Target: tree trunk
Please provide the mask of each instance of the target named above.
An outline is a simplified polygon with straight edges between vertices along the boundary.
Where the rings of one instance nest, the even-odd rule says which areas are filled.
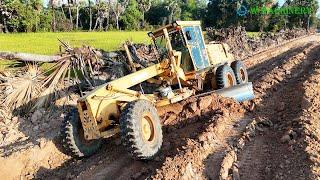
[[[73,20],[71,8],[70,4],[68,8],[69,12],[69,18],[70,20],[72,30],[73,28]]]
[[[110,21],[109,19],[110,17],[108,15],[107,20],[105,28],[105,32],[106,31],[109,29],[109,25]]]
[[[79,23],[79,6],[77,3],[76,9],[77,13],[76,11],[76,28],[78,31]]]
[[[109,0],[108,3],[108,7],[109,11],[108,12],[106,25],[105,30],[106,32],[109,28],[111,15],[110,16],[111,12],[110,10],[111,8],[111,0]]]
[[[119,17],[120,16],[116,15],[116,22],[117,30],[119,30]]]
[[[64,18],[66,21],[67,18],[64,11],[63,7],[61,5],[61,10]]]
[[[100,22],[100,17],[97,17],[94,28],[93,29],[93,30],[97,30],[96,29],[98,25],[99,20]]]
[[[89,1],[89,20],[90,18],[89,23],[89,31],[93,30],[92,29],[92,13],[91,0],[87,0]]]
[[[0,59],[11,60],[18,60],[30,62],[53,62],[58,60],[62,58],[64,57],[58,56],[49,56],[45,55],[31,54],[26,53],[8,52],[0,52]]]
[[[53,6],[52,7],[53,20],[52,25],[52,31],[55,32],[56,30],[56,21],[55,10]]]
[[[102,18],[100,18],[99,25],[99,31],[102,31],[103,27],[103,25],[104,19]]]
[[[142,28],[146,27],[145,26],[145,12],[143,10],[142,15]]]
[[[10,32],[8,30],[6,18],[4,18],[3,22],[4,22],[3,26],[4,24],[4,32],[6,33]]]
[[[169,16],[169,24],[171,24],[173,19],[173,13],[171,12]]]

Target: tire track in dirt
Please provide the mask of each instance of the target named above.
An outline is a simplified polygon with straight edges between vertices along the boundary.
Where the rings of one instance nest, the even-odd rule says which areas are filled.
[[[318,43],[318,46],[312,45],[302,52],[298,54],[280,66],[278,66],[274,72],[264,75],[262,79],[258,78],[255,81],[259,99],[257,108],[253,116],[259,118],[269,120],[274,124],[273,128],[265,129],[261,130],[260,134],[255,137],[253,141],[250,141],[239,156],[240,160],[239,165],[240,175],[241,179],[306,179],[310,174],[310,167],[311,163],[308,159],[308,154],[304,151],[305,145],[303,139],[297,139],[302,128],[298,126],[295,120],[301,116],[303,111],[304,103],[303,99],[305,90],[303,84],[314,72],[314,66],[320,59],[320,47]],[[259,73],[256,74],[259,78]]]

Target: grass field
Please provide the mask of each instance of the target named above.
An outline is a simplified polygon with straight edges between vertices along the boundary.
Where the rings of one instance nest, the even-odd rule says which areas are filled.
[[[127,31],[120,32],[115,31],[113,32],[73,32],[51,33],[28,33],[6,34],[0,34],[0,51],[24,52],[29,53],[42,54],[47,55],[51,55],[55,54],[59,52],[59,43],[58,39],[62,40],[69,43],[73,46],[90,45],[96,48],[100,48],[109,51],[115,50],[119,49],[121,45],[124,41],[129,39],[137,43],[150,43],[149,37],[147,36],[147,32],[142,31],[134,32],[125,32]],[[0,61],[0,69],[7,67],[12,64],[12,61]],[[260,34],[256,32],[247,32],[250,37],[258,36]],[[41,65],[46,66],[47,64]]]
[[[257,37],[262,33],[258,32],[247,32],[247,35],[250,37],[255,38],[253,37]]]
[[[135,42],[139,42],[146,43],[150,42],[146,32],[140,31],[138,32],[75,32],[53,33],[30,33],[8,34],[0,34],[0,51],[6,51],[21,52],[34,53],[39,54],[52,55],[59,52],[59,43],[58,39],[62,40],[69,43],[73,46],[80,46],[84,44],[110,51],[111,50],[115,50],[119,48],[122,42],[129,39]]]

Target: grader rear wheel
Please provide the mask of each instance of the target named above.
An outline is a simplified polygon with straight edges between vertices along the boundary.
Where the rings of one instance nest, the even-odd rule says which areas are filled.
[[[231,65],[232,68],[235,74],[236,79],[238,84],[243,84],[248,82],[248,74],[247,70],[245,66],[242,61],[236,60],[238,61],[234,61]]]
[[[160,121],[155,107],[149,101],[143,100],[138,100],[133,102],[129,102],[121,114],[120,119],[120,127],[122,144],[123,144],[132,156],[133,158],[138,159],[149,159],[153,158],[160,149],[162,144],[162,131]]]
[[[231,67],[227,65],[223,65],[218,68],[216,72],[217,83],[218,89],[228,88],[236,85],[236,78],[234,73]]]
[[[72,109],[69,114],[65,117],[61,130],[63,147],[65,148],[67,154],[76,157],[80,158],[81,157],[87,157],[97,152],[97,150],[101,147],[102,143],[102,139],[95,140],[91,140],[89,141],[84,138],[84,134],[80,119],[78,113],[77,109]]]

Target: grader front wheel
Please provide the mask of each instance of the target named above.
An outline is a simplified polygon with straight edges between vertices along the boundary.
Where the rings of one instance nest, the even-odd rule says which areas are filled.
[[[101,147],[102,143],[102,139],[95,140],[91,140],[89,141],[84,138],[84,134],[80,119],[78,113],[77,109],[72,109],[69,114],[65,117],[61,130],[63,147],[64,147],[67,154],[76,157],[80,158],[81,157],[87,157],[97,152],[97,150]]]
[[[138,159],[149,159],[153,158],[160,149],[162,144],[162,131],[160,121],[156,109],[153,104],[148,101],[144,100],[138,100],[133,102],[129,102],[121,114],[120,119],[120,123],[121,139],[123,144],[132,156],[133,158]]]

